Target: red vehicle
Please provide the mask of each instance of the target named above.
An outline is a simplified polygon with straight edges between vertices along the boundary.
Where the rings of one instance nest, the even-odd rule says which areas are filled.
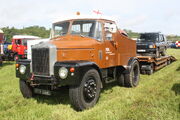
[[[176,41],[176,48],[180,48],[180,41]]]
[[[20,58],[23,59],[27,57],[27,40],[31,40],[40,39],[40,38],[36,36],[22,35],[15,35],[14,37],[13,35],[12,42],[12,49],[11,49],[13,54],[14,60],[16,60]]]
[[[2,44],[4,39],[4,34],[2,30],[0,28],[0,44]]]

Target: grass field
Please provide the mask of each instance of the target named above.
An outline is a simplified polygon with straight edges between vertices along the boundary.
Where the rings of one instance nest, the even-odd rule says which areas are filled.
[[[21,94],[19,90],[19,82],[15,75],[15,67],[13,63],[4,63],[4,67],[0,67],[0,120],[180,120],[180,49],[169,49],[168,53],[175,56],[178,60],[170,65],[156,72],[152,76],[145,75],[141,75],[141,80],[138,87],[134,88],[128,88],[120,87],[114,83],[105,87],[102,92],[99,101],[96,106],[91,109],[81,112],[77,112],[71,107],[70,102],[68,96],[68,90],[66,89],[52,97],[46,96],[38,96],[34,98],[30,99],[24,99]]]

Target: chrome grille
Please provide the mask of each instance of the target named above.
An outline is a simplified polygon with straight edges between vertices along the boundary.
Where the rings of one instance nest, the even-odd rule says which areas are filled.
[[[49,48],[33,48],[32,51],[32,70],[35,75],[43,75],[48,76],[50,75],[49,62]]]

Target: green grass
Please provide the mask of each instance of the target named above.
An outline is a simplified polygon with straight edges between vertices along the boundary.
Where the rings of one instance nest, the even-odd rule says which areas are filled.
[[[68,97],[68,90],[66,89],[61,90],[59,94],[51,97],[47,96],[38,96],[34,98],[30,99],[24,99],[21,94],[19,90],[19,82],[15,75],[15,66],[11,63],[6,62],[3,67],[0,67],[0,120],[122,120],[179,120],[180,118],[180,49],[169,49],[168,53],[175,56],[178,60],[170,65],[156,72],[152,76],[145,75],[141,75],[141,80],[138,87],[134,88],[128,88],[120,87],[115,84],[107,85],[103,90],[100,97],[99,101],[96,106],[88,110],[81,112],[76,112],[71,106]]]

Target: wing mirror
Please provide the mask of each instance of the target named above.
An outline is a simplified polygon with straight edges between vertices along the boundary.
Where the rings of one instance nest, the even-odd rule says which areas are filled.
[[[117,29],[116,25],[112,23],[105,23],[104,27],[106,32],[116,33]]]

